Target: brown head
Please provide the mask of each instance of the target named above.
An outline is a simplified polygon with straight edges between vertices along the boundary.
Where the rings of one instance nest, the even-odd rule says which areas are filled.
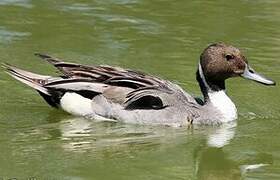
[[[207,77],[207,79],[216,81],[220,80],[224,80],[230,77],[238,76],[244,72],[247,63],[246,59],[242,54],[239,49],[236,48],[232,46],[229,46],[223,43],[218,43],[216,44],[212,44],[205,49],[201,55],[200,59],[200,63],[205,77]]]
[[[239,49],[230,45],[227,45],[223,43],[216,43],[208,46],[202,53],[200,57],[199,69],[197,73],[197,78],[200,83],[201,87],[201,82],[205,81],[204,84],[205,88],[208,88],[208,90],[218,91],[219,90],[225,89],[225,80],[231,77],[235,77],[239,76],[259,82],[266,85],[275,85],[275,82],[264,77],[254,71],[248,64],[248,62],[245,57]]]

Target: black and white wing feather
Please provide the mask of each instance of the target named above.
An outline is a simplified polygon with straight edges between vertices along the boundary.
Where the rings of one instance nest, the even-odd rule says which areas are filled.
[[[72,63],[64,62],[56,58],[47,55],[35,54],[38,56],[49,62],[62,72],[63,76],[66,80],[65,82],[70,81],[77,79],[85,79],[88,83],[80,83],[76,82],[80,87],[78,88],[86,87],[86,89],[91,89],[96,91],[94,92],[106,93],[115,88],[124,89],[124,96],[122,103],[125,109],[131,110],[136,109],[160,109],[165,108],[174,104],[178,99],[182,100],[188,98],[191,104],[196,102],[190,95],[185,96],[180,88],[168,81],[136,71],[125,69],[118,67],[113,67],[104,65],[102,66],[89,66]],[[71,89],[69,86],[63,83],[54,87],[56,88],[67,87]],[[45,86],[50,87],[57,83],[55,82]],[[102,92],[96,88],[94,86],[101,87]],[[111,98],[107,96],[108,100]]]

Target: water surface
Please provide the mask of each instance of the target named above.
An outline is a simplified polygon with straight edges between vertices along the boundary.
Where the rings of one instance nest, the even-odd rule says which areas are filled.
[[[227,82],[228,92],[240,111],[237,123],[229,124],[219,127],[199,127],[177,128],[141,126],[116,123],[104,123],[71,116],[61,111],[50,108],[34,91],[15,81],[2,71],[0,73],[0,178],[11,178],[26,179],[32,177],[40,179],[184,179],[280,179],[280,142],[279,87],[267,87],[241,79],[232,79]],[[258,1],[244,0],[230,1],[187,1],[163,0],[155,2],[146,0],[58,1],[0,0],[0,62],[7,62],[35,72],[56,75],[55,69],[32,55],[36,52],[45,52],[72,62],[87,64],[106,64],[141,70],[174,81],[193,94],[201,96],[195,78],[195,72],[200,53],[209,43],[223,41],[241,48],[246,55],[251,65],[258,71],[279,82],[280,56],[280,2],[276,0]]]

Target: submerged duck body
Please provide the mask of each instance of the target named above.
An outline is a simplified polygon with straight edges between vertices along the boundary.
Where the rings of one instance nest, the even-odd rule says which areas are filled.
[[[32,73],[6,64],[4,65],[8,74],[38,91],[48,104],[54,107],[62,109],[71,114],[78,116],[83,116],[101,120],[111,120],[129,123],[148,124],[155,124],[173,126],[185,126],[191,124],[218,124],[235,120],[237,119],[237,111],[235,105],[227,95],[225,87],[225,80],[231,77],[235,77],[239,76],[259,82],[268,85],[276,85],[274,82],[256,73],[253,69],[249,67],[247,60],[237,48],[223,43],[216,43],[209,46],[202,52],[198,66],[196,76],[204,98],[203,102],[198,103],[194,98],[177,85],[169,81],[139,72],[110,66],[88,66],[60,61],[59,59],[51,57],[47,55],[35,54],[42,58],[56,67],[63,75],[58,77],[46,76]]]

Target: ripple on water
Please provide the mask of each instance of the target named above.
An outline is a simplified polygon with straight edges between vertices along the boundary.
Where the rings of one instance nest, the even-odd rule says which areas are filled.
[[[15,6],[19,6],[27,8],[32,8],[33,6],[30,1],[31,0],[1,0],[0,3],[0,7],[1,5],[4,6],[11,6],[9,5]]]
[[[20,40],[27,36],[29,36],[32,34],[29,32],[20,32],[7,30],[5,27],[1,27],[0,25],[0,43],[11,43],[11,42],[16,40]]]
[[[95,6],[94,7],[84,3],[72,3],[74,4],[64,6],[62,9],[65,11],[77,11],[86,12],[94,10],[99,11],[105,10],[106,9],[105,7]]]
[[[112,9],[109,8],[105,6],[101,6],[98,4],[93,6],[93,5],[82,3],[72,3],[74,4],[62,6],[64,7],[61,8],[65,11],[73,13],[78,12],[79,14],[80,15],[94,17],[93,20],[99,19],[101,24],[107,22],[106,26],[108,26],[112,25],[112,23],[118,24],[116,28],[114,25],[114,29],[118,28],[119,23],[122,23],[129,26],[134,29],[138,30],[140,33],[149,34],[156,34],[160,33],[163,26],[153,21],[133,16],[123,15],[123,13],[121,12],[112,12]],[[121,1],[120,2],[124,3],[127,1]],[[90,20],[89,23],[91,22]]]

